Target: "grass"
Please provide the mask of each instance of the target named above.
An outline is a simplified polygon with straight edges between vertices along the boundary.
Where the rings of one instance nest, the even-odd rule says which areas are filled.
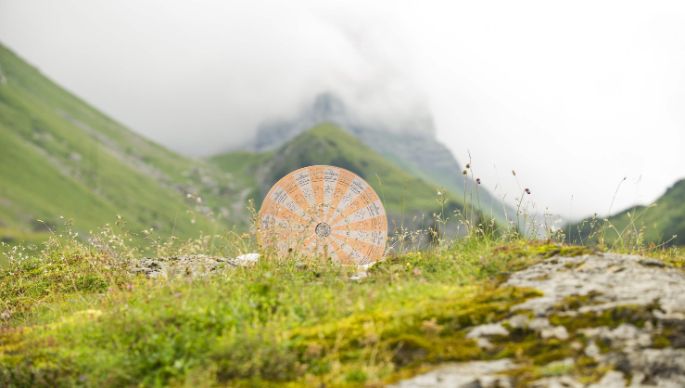
[[[677,182],[653,203],[647,206],[636,206],[617,213],[606,218],[592,217],[567,227],[566,232],[570,241],[578,243],[587,243],[603,245],[626,250],[631,250],[646,246],[653,248],[660,246],[681,246],[685,245],[685,191],[685,179]]]
[[[249,188],[257,204],[276,181],[290,172],[305,166],[321,164],[338,166],[354,172],[369,183],[380,196],[390,217],[390,224],[398,229],[403,225],[416,229],[429,226],[433,219],[430,215],[436,212],[451,213],[464,210],[462,198],[450,192],[446,192],[442,204],[436,201],[437,187],[432,183],[404,170],[362,143],[350,133],[332,124],[321,124],[299,135],[273,152],[258,153],[242,152],[222,154],[212,158],[209,161],[232,175],[248,175],[250,179],[242,182]],[[428,214],[427,220],[420,216]]]
[[[235,208],[230,205],[241,200],[239,185],[215,167],[203,161],[189,159],[165,149],[135,134],[52,82],[5,47],[0,44],[0,70],[7,82],[0,86],[0,240],[26,242],[45,235],[53,225],[61,223],[60,217],[76,220],[82,234],[114,220],[119,216],[126,219],[131,230],[140,231],[152,227],[165,236],[198,237],[197,230],[224,232],[234,225],[245,227],[249,217],[242,213],[244,202]]]
[[[356,282],[348,279],[357,270],[318,261],[282,261],[270,257],[249,268],[225,268],[208,277],[194,278],[150,279],[128,272],[129,261],[143,253],[109,228],[100,233],[112,244],[96,247],[74,239],[52,238],[41,252],[11,252],[9,264],[0,273],[0,385],[146,385],[300,385],[323,384],[337,386],[386,383],[405,377],[444,361],[496,357],[482,352],[465,334],[471,326],[505,319],[511,306],[538,294],[533,290],[498,287],[507,274],[555,254],[581,254],[588,250],[546,242],[508,241],[475,237],[428,251],[392,256],[373,268],[366,279]],[[229,255],[254,248],[248,235],[223,236],[159,244],[157,251],[183,253],[206,252]]]
[[[652,241],[648,230],[637,227],[636,216],[624,225],[617,221],[580,246],[559,244],[551,240],[526,240],[516,231],[483,221],[472,203],[451,193],[440,193],[426,180],[413,176],[332,125],[321,125],[301,135],[272,154],[225,154],[206,163],[182,158],[135,135],[55,85],[1,46],[0,65],[10,83],[0,87],[0,163],[7,168],[0,169],[0,232],[4,237],[0,258],[0,386],[273,386],[379,386],[419,373],[447,361],[511,358],[520,366],[510,372],[519,386],[540,377],[572,372],[585,382],[597,381],[603,371],[597,363],[570,345],[585,340],[579,332],[584,327],[630,322],[639,325],[653,319],[642,309],[626,306],[598,314],[588,314],[571,319],[560,313],[551,319],[570,328],[569,340],[543,340],[530,331],[514,331],[509,338],[492,338],[492,348],[484,351],[465,335],[474,326],[508,318],[512,306],[539,295],[538,291],[502,286],[509,274],[555,255],[573,256],[609,249],[654,256],[675,267],[685,266],[685,251]],[[427,215],[429,239],[424,250],[404,249],[402,242],[426,231],[397,231],[387,259],[372,268],[362,281],[349,280],[358,270],[319,260],[284,260],[268,256],[250,268],[223,267],[205,277],[146,278],[128,271],[137,258],[201,253],[229,256],[256,250],[252,235],[233,233],[216,221],[225,201],[259,195],[285,173],[308,164],[332,164],[353,170],[375,187],[391,215],[401,222],[410,211]],[[467,238],[454,241],[439,233],[458,209],[456,222],[468,226]],[[660,347],[682,340],[679,327],[665,327],[655,341]],[[224,219],[240,219],[249,211],[233,208]],[[572,299],[559,310],[592,300]],[[671,226],[680,222],[677,214],[664,218]],[[34,214],[47,215],[39,223],[29,221]],[[70,218],[78,219],[79,230],[71,230]],[[572,367],[562,361],[569,357],[577,360]],[[607,230],[617,231],[617,238],[607,238]],[[98,232],[82,233],[104,224]],[[467,177],[476,179],[468,166]]]
[[[223,267],[209,276],[193,278],[180,277],[151,279],[128,271],[132,261],[152,250],[156,255],[206,253],[229,256],[256,249],[250,234],[206,236],[192,240],[152,241],[146,251],[110,226],[99,232],[100,240],[108,243],[96,246],[81,242],[72,231],[51,238],[41,251],[25,251],[17,247],[7,253],[9,264],[0,270],[0,386],[131,386],[214,386],[303,386],[320,385],[333,386],[382,385],[425,371],[442,362],[513,357],[520,367],[510,372],[520,384],[567,369],[562,359],[583,355],[570,348],[570,342],[584,339],[573,337],[565,341],[543,340],[530,333],[516,333],[508,340],[493,339],[493,349],[484,351],[465,335],[475,325],[500,321],[512,315],[510,307],[540,294],[534,290],[500,286],[510,273],[555,255],[572,256],[594,252],[592,248],[516,238],[514,234],[502,235],[474,234],[470,238],[436,245],[432,249],[391,255],[371,269],[367,277],[360,281],[349,280],[357,270],[318,260],[281,260],[271,256],[248,268]],[[577,363],[572,372],[590,381],[602,376],[589,364]],[[659,250],[662,259],[685,263],[681,252]],[[614,315],[585,317],[577,326],[610,320]],[[659,340],[664,343],[675,337],[667,332]],[[615,315],[633,320],[630,312]]]

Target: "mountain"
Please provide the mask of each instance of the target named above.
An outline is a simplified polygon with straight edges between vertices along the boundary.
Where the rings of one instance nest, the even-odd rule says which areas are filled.
[[[460,196],[477,192],[479,204],[484,213],[501,221],[513,218],[514,210],[497,199],[489,192],[476,184],[471,177],[462,175],[463,168],[446,146],[435,138],[433,121],[430,116],[421,116],[398,125],[399,127],[391,127],[379,122],[363,118],[351,109],[338,97],[331,93],[322,93],[293,119],[267,122],[259,126],[254,140],[245,146],[247,150],[262,152],[275,149],[304,131],[322,123],[332,123],[346,130],[360,140],[365,145],[412,174],[437,187],[451,191],[453,195]]]
[[[566,227],[567,234],[572,241],[586,241],[590,239],[596,239],[601,232],[609,242],[624,242],[636,239],[642,239],[648,243],[685,246],[685,179],[681,179],[672,186],[659,198],[653,203],[647,206],[635,206],[608,217],[606,221],[594,217]]]
[[[4,46],[0,46],[0,237],[4,241],[40,239],[51,229],[63,222],[61,217],[74,220],[73,229],[85,232],[116,220],[119,215],[132,232],[154,227],[161,234],[173,234],[181,237],[197,235],[201,231],[220,231],[245,220],[244,199],[248,193],[243,191],[234,179],[206,162],[189,159],[166,149],[132,132],[51,81]]]
[[[443,210],[446,215],[464,207],[457,195],[446,195],[443,209],[438,200],[437,187],[430,182],[401,167],[364,144],[358,138],[334,124],[324,123],[300,133],[274,150],[259,152],[237,151],[211,157],[210,161],[232,175],[244,177],[242,183],[247,187],[251,187],[254,198],[260,201],[272,185],[289,172],[305,166],[320,164],[333,165],[347,169],[355,173],[367,181],[379,195],[384,204],[390,220],[390,226],[396,229],[401,225],[410,229],[415,229],[433,225],[432,213]]]

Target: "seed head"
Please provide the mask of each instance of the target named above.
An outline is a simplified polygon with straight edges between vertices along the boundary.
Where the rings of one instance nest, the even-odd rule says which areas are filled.
[[[525,188],[525,193],[530,195],[531,193],[530,189],[529,188]]]
[[[463,170],[462,174],[465,175],[469,174],[468,173],[468,171],[467,170]]]
[[[476,179],[476,183],[480,185],[481,184],[481,180],[482,179],[478,178]]]
[[[465,167],[467,169],[471,168],[470,167],[470,163],[467,163]]]

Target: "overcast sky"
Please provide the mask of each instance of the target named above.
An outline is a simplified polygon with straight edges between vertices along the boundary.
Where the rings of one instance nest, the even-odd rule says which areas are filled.
[[[516,169],[521,186],[531,187],[536,208],[574,217],[609,211],[617,185],[625,177],[612,210],[655,200],[674,181],[685,176],[685,4],[679,1],[542,1],[530,2],[442,1],[298,1],[0,0],[0,40],[62,85],[136,131],[186,154],[205,155],[245,143],[261,121],[291,115],[320,91],[331,90],[345,96],[354,107],[389,123],[429,111],[434,115],[437,135],[464,165],[470,151],[475,169],[486,186],[511,202],[520,190],[510,171]]]

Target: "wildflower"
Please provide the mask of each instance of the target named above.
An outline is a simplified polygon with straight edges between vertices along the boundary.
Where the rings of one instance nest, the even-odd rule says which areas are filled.
[[[525,193],[530,195],[531,193],[530,189],[529,188],[525,188]]]
[[[462,174],[465,175],[469,174],[468,173],[467,170],[463,170]]]
[[[481,184],[481,180],[482,179],[478,178],[476,179],[476,183],[480,185]]]
[[[470,163],[467,163],[465,167],[467,169],[471,168],[470,167]]]

